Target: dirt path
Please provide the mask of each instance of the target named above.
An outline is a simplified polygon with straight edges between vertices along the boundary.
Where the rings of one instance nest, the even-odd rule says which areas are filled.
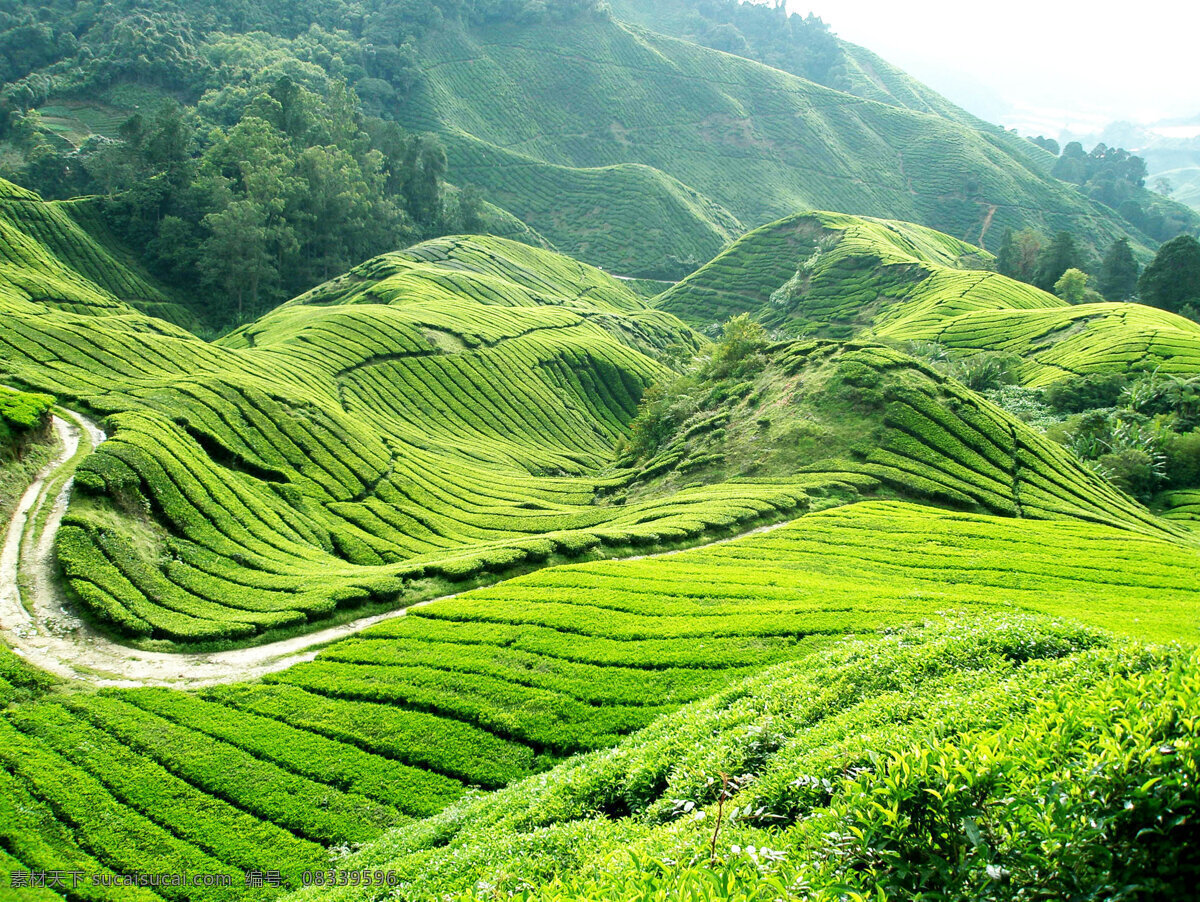
[[[384,621],[400,617],[413,609],[457,596],[449,595],[424,601],[404,609],[371,616],[301,636],[259,646],[207,654],[152,652],[126,647],[100,634],[72,613],[59,581],[53,554],[54,539],[69,502],[76,454],[85,438],[92,448],[107,438],[100,428],[81,416],[64,412],[64,416],[55,416],[53,424],[63,447],[27,490],[5,532],[0,557],[0,629],[12,650],[31,664],[61,677],[81,680],[98,687],[130,687],[155,686],[185,689],[249,680],[315,659],[322,646]],[[696,547],[709,547],[786,525],[782,523]],[[48,506],[48,514],[38,536],[27,526],[37,521],[39,511]],[[662,555],[639,555],[626,560],[638,560]],[[53,487],[67,475],[59,490]]]

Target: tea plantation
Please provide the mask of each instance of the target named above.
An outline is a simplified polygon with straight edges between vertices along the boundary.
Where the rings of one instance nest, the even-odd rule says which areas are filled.
[[[687,705],[709,717],[750,688],[729,689],[817,655],[848,634],[870,636],[939,613],[975,624],[968,640],[947,629],[942,643],[1004,643],[1004,632],[982,627],[1007,612],[1036,611],[1080,619],[1146,639],[1194,641],[1200,617],[1200,591],[1194,578],[1200,552],[1168,541],[1083,523],[1027,521],[935,512],[909,504],[867,503],[811,515],[770,534],[659,559],[556,567],[417,610],[324,650],[316,659],[258,683],[219,687],[196,694],[154,689],[81,692],[66,685],[14,687],[9,696],[21,700],[0,719],[5,850],[26,869],[69,867],[137,872],[168,865],[191,873],[282,869],[295,889],[303,872],[325,866],[329,847],[365,841],[464,799],[467,785],[493,789],[527,777],[571,753],[609,748],[640,729],[673,735],[655,720]],[[935,692],[926,696],[919,719],[951,716],[952,698],[1010,677],[987,666],[964,686],[951,676],[959,667],[975,672],[964,649],[941,674],[935,659],[921,659]],[[560,810],[625,815],[651,804],[665,816],[661,777],[629,775],[626,789]],[[603,780],[612,770],[603,757],[570,764],[518,789],[539,798],[559,781]],[[889,732],[890,705],[905,704],[920,682],[869,703],[871,729]],[[1049,654],[1036,632],[1005,653],[1018,661]],[[1036,687],[1084,677],[1059,669],[1028,678]],[[985,694],[972,715],[991,725],[999,716]],[[733,731],[716,748],[736,741],[750,755],[752,732]],[[507,806],[471,801],[465,810],[487,809],[520,820]],[[683,764],[674,753],[645,759],[652,769]],[[703,778],[685,768],[669,781],[702,782]],[[562,817],[557,803],[534,819]],[[455,858],[455,874],[477,862]],[[31,680],[18,665],[9,665],[17,680]],[[881,666],[877,679],[903,677]]]
[[[925,228],[904,223],[827,213],[803,213],[756,230],[657,299],[657,306],[700,328],[749,311],[768,325],[787,334],[869,338],[899,343],[933,343],[960,357],[987,351],[1021,357],[1019,372],[1023,383],[1040,387],[1069,375],[1159,369],[1162,373],[1200,374],[1200,324],[1155,308],[1126,303],[1071,304],[1045,292],[984,269],[989,256],[980,249]]]
[[[1038,148],[979,122],[926,89],[914,92],[881,61],[878,75],[867,53],[853,47],[847,69],[860,72],[848,94],[768,66],[647,30],[628,21],[655,22],[657,4],[626,4],[651,10],[617,10],[631,20],[586,15],[568,27],[552,21],[490,22],[486,28],[433,29],[417,44],[423,74],[398,116],[410,130],[436,132],[445,143],[452,171],[545,236],[561,251],[626,275],[665,277],[664,262],[675,257],[676,277],[719,252],[727,237],[802,209],[830,209],[907,219],[995,248],[1005,227],[1071,231],[1101,250],[1119,234],[1137,235],[1137,228],[1048,175],[1049,163]]]
[[[1177,892],[1194,873],[1196,645],[1200,623],[1200,545],[1186,518],[1192,495],[1170,495],[1158,517],[1028,425],[901,351],[862,341],[802,340],[763,344],[718,380],[700,380],[684,362],[722,352],[670,311],[712,268],[665,294],[658,309],[617,279],[558,254],[491,237],[444,237],[374,259],[211,343],[136,308],[138,276],[62,209],[13,190],[3,221],[11,257],[0,271],[0,380],[100,420],[108,437],[82,460],[56,544],[69,602],[102,640],[180,652],[180,668],[220,649],[281,639],[368,614],[407,610],[267,676],[183,692],[96,672],[97,685],[49,677],[0,645],[0,899],[171,900],[297,898],[686,898],[867,897],[1018,898],[1017,890],[1102,897],[1105,879],[1145,880],[1143,899]],[[894,236],[896,264],[967,275],[953,266],[974,249],[918,227],[849,220]],[[12,877],[53,872],[231,874],[233,886],[12,885]],[[304,887],[331,867],[382,874],[395,886]],[[647,450],[637,432],[656,399],[682,400]],[[1012,310],[1059,310],[1032,290]],[[979,310],[1006,285],[978,289]],[[763,290],[729,279],[742,300]],[[278,871],[278,886],[245,878]]]

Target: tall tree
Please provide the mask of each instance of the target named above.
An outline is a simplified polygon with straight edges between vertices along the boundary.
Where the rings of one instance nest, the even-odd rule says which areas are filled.
[[[232,308],[229,312],[237,323],[246,321],[248,312],[257,316],[260,291],[274,283],[279,274],[270,247],[271,230],[268,224],[268,212],[251,198],[231,202],[223,211],[209,214],[204,219],[204,225],[210,233],[200,252],[208,280],[217,287],[224,290]]]
[[[435,135],[422,135],[412,140],[404,167],[408,176],[404,186],[404,194],[410,214],[419,227],[427,232],[437,228],[442,218],[443,211],[442,181],[447,169],[447,156],[441,143]]]
[[[1067,231],[1060,231],[1039,255],[1033,279],[1033,284],[1044,291],[1053,291],[1055,284],[1069,268],[1081,268],[1081,256],[1073,237]]]
[[[1139,268],[1126,237],[1122,237],[1115,240],[1110,246],[1103,261],[1098,281],[1098,288],[1107,301],[1126,301],[1131,299],[1137,291]]]
[[[1200,241],[1190,235],[1183,235],[1165,243],[1143,273],[1138,284],[1140,299],[1145,303],[1178,313],[1188,306],[1195,308],[1200,307]]]
[[[1032,282],[1038,257],[1045,243],[1044,236],[1032,229],[1026,229],[1016,232],[1009,229],[1005,234],[997,256],[996,270],[1005,276],[1029,283]]]

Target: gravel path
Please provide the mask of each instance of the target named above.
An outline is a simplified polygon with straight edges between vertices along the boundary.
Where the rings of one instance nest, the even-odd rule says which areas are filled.
[[[81,680],[98,687],[154,687],[193,688],[249,680],[314,659],[322,646],[389,619],[404,616],[407,611],[456,596],[449,595],[417,603],[407,608],[367,617],[300,636],[258,646],[206,654],[155,652],[129,648],[99,633],[73,613],[65,597],[55,566],[54,540],[69,501],[73,478],[68,478],[58,491],[51,492],[51,485],[65,474],[73,477],[73,458],[84,440],[94,447],[107,438],[99,426],[80,415],[64,411],[52,421],[63,447],[24,494],[5,533],[0,558],[0,628],[12,650],[33,665],[61,677]],[[50,510],[39,535],[27,535],[27,526],[47,504]],[[698,547],[708,547],[787,525],[783,522]],[[626,560],[637,560],[661,555],[637,555]],[[26,583],[23,592],[18,580],[23,574]]]

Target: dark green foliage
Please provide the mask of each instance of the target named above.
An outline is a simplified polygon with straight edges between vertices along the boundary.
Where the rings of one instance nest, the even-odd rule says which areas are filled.
[[[1069,377],[1058,381],[1045,388],[1044,395],[1047,403],[1057,411],[1065,413],[1077,413],[1087,410],[1113,407],[1117,405],[1129,384],[1129,378],[1122,374],[1111,373]]]
[[[1164,474],[1157,452],[1140,448],[1126,447],[1104,454],[1095,459],[1096,468],[1117,487],[1131,496],[1147,501],[1157,492],[1164,482]]]
[[[1145,303],[1178,313],[1189,306],[1194,307],[1200,306],[1200,241],[1189,235],[1182,235],[1164,244],[1142,274],[1138,283],[1139,298]]]
[[[1200,487],[1200,430],[1193,429],[1191,432],[1170,434],[1164,442],[1163,451],[1166,458],[1166,468],[1172,488],[1187,488]]]
[[[950,361],[939,368],[974,391],[983,392],[994,390],[1006,385],[1013,385],[1020,381],[1019,372],[1022,362],[1020,358],[1012,354],[989,352],[982,352]]]
[[[1069,232],[1060,231],[1039,254],[1031,283],[1045,291],[1052,292],[1056,283],[1068,269],[1081,267],[1082,260],[1080,252],[1074,238]]]
[[[997,252],[996,269],[1000,274],[1028,283],[1033,284],[1038,258],[1045,244],[1045,237],[1031,228],[1018,232],[1008,229]]]
[[[1061,146],[1057,140],[1040,135],[1029,139],[1033,143],[1045,150],[1057,158],[1061,152]]]
[[[1135,260],[1127,238],[1122,237],[1116,240],[1109,248],[1102,263],[1097,284],[1098,289],[1105,299],[1111,301],[1126,301],[1132,299],[1138,289],[1139,267]]]

